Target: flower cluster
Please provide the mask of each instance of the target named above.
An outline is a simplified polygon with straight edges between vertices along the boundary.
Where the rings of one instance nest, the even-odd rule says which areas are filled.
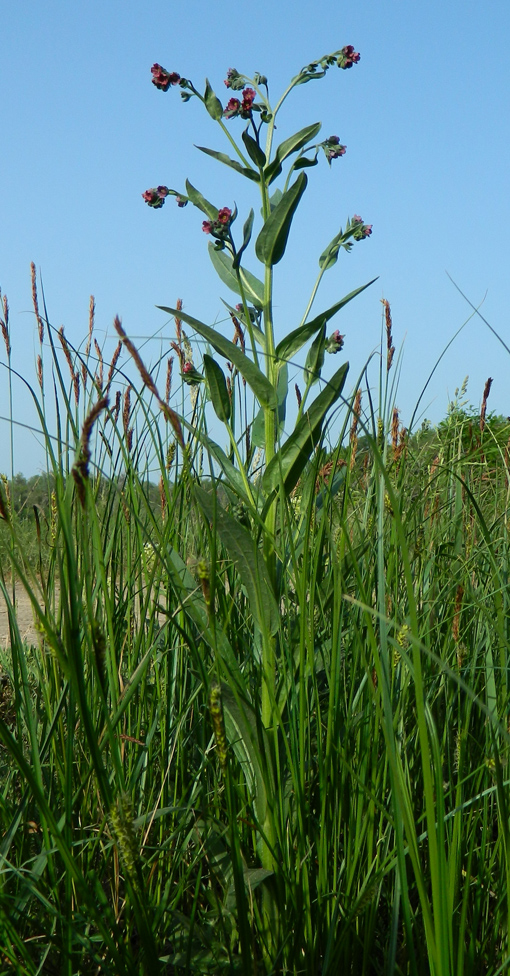
[[[360,60],[360,54],[354,50],[353,45],[348,45],[341,49],[339,56],[337,58],[337,63],[338,67],[345,69],[351,68],[353,64],[357,64]]]
[[[227,104],[223,114],[227,119],[233,118],[239,116],[244,119],[250,118],[254,101],[256,94],[255,90],[247,87],[242,93],[242,101],[236,98],[231,98]]]
[[[177,85],[181,79],[179,74],[175,72],[169,72],[156,62],[151,68],[151,72],[153,76],[152,83],[160,90],[167,91],[171,85]]]
[[[229,68],[227,72],[227,77],[224,82],[225,86],[233,90],[240,90],[243,88],[244,84],[243,76],[239,74],[235,68]]]
[[[352,219],[352,224],[358,225],[353,235],[354,240],[362,240],[371,236],[372,232],[372,225],[368,225],[364,224],[363,219],[359,216],[355,214]]]
[[[203,221],[202,227],[203,233],[210,234],[219,239],[224,239],[228,234],[232,220],[232,211],[227,207],[223,207],[218,212],[218,217],[214,220]]]
[[[195,386],[203,381],[203,376],[196,369],[192,361],[186,360],[182,368],[181,376],[184,382],[185,382],[190,386]]]
[[[152,188],[145,191],[142,196],[146,203],[151,207],[158,209],[162,207],[169,192],[169,189],[165,186],[159,186],[156,188]],[[186,205],[181,202],[180,206]]]
[[[333,159],[338,158],[344,155],[347,147],[341,144],[338,136],[331,136],[322,144],[326,157],[329,163]]]
[[[337,330],[328,337],[326,344],[326,350],[328,353],[335,354],[339,352],[343,348],[344,342],[344,335],[340,334],[339,330]]]

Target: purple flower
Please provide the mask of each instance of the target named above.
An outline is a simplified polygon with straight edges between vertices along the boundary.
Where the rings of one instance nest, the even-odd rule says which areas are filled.
[[[360,54],[354,50],[353,45],[347,45],[342,49],[338,58],[337,59],[337,63],[338,67],[345,69],[351,68],[353,64],[357,64],[360,60]]]
[[[188,202],[188,200],[184,198],[183,199],[180,195],[176,195],[176,200],[178,207],[182,208],[186,206]]]
[[[167,91],[170,86],[178,84],[180,80],[180,75],[175,72],[169,72],[156,62],[151,68],[151,72],[153,76],[152,83],[160,90]]]
[[[337,330],[328,337],[326,344],[326,350],[328,353],[335,354],[339,352],[343,348],[344,342],[344,335],[340,334],[339,330]]]
[[[330,136],[323,144],[324,149],[328,161],[343,156],[346,152],[346,146],[341,144],[338,136]]]
[[[362,240],[368,238],[372,233],[372,225],[368,225],[364,224],[362,219],[360,216],[355,214],[352,219],[351,223],[354,225],[358,225],[353,235],[354,240]]]
[[[203,221],[202,225],[202,229],[204,233],[209,234],[212,232],[212,223],[209,221]]]

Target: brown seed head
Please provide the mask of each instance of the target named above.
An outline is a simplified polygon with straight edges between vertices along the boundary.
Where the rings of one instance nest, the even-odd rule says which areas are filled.
[[[37,291],[36,270],[34,262],[31,262],[31,274],[32,296],[34,309],[38,326],[39,340],[42,345],[44,337],[44,326],[39,311]]]

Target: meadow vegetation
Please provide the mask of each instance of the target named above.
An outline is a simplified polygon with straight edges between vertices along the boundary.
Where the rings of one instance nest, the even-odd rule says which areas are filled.
[[[95,340],[93,300],[88,337],[77,350],[40,307],[33,268],[34,309],[40,344],[34,382],[27,380],[46,448],[46,473],[32,480],[6,473],[0,484],[0,587],[9,611],[10,646],[0,660],[0,960],[3,973],[128,976],[197,973],[387,976],[497,976],[509,969],[510,866],[509,789],[509,421],[487,413],[489,382],[479,410],[470,407],[461,388],[441,425],[404,430],[395,404],[398,388],[390,306],[383,302],[381,349],[346,395],[346,363],[324,380],[325,353],[341,352],[341,332],[326,336],[326,324],[358,291],[310,320],[311,301],[296,330],[276,345],[272,317],[272,279],[305,184],[299,177],[274,199],[268,188],[290,155],[301,174],[323,149],[328,162],[342,154],[336,136],[309,148],[318,128],[310,126],[271,153],[272,120],[265,79],[228,72],[229,86],[244,93],[223,108],[208,83],[203,97],[189,82],[154,65],[155,87],[179,85],[187,98],[197,97],[222,127],[238,114],[254,127],[243,135],[248,179],[261,190],[263,222],[254,248],[264,270],[263,283],[242,268],[255,218],[248,216],[238,250],[232,237],[233,211],[215,208],[188,183],[186,195],[162,187],[146,192],[157,209],[171,193],[205,212],[214,267],[241,300],[215,330],[176,307],[167,309],[172,329],[169,361],[146,364],[117,319],[118,346],[109,364]],[[319,279],[353,243],[369,236],[370,226],[354,218],[321,255]],[[345,70],[360,58],[351,46],[303,69],[293,86],[316,79],[335,63]],[[290,380],[297,374],[296,353],[311,340],[293,422],[284,414]],[[24,644],[15,613],[21,592],[32,604],[38,640]],[[7,302],[1,322],[7,367],[12,353]],[[259,135],[264,125],[271,135],[263,150]]]

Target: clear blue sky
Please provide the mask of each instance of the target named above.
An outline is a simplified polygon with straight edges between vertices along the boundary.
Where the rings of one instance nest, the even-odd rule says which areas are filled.
[[[199,212],[190,207],[180,211],[171,199],[159,212],[147,208],[140,194],[158,183],[183,188],[186,176],[219,206],[250,207],[251,185],[193,148],[194,143],[227,151],[220,132],[195,99],[182,105],[178,88],[162,94],[151,83],[150,66],[156,61],[201,85],[207,75],[221,98],[228,98],[223,82],[228,68],[267,74],[273,99],[303,65],[348,43],[361,52],[361,63],[348,72],[331,69],[324,80],[297,88],[279,125],[282,138],[309,122],[323,121],[323,135],[337,134],[348,149],[343,158],[309,171],[310,184],[294,225],[292,242],[278,272],[276,299],[278,338],[298,323],[316,274],[318,256],[349,214],[357,213],[374,226],[372,237],[344,255],[326,277],[315,310],[319,311],[378,274],[379,280],[333,322],[345,334],[351,384],[380,339],[382,296],[391,302],[396,346],[405,340],[403,370],[396,399],[406,423],[434,361],[470,311],[446,276],[446,270],[476,305],[486,296],[481,312],[510,345],[508,305],[510,197],[509,72],[510,6],[507,0],[421,0],[348,0],[276,5],[270,0],[240,5],[189,0],[184,4],[130,0],[21,0],[5,5],[1,16],[0,285],[9,298],[14,366],[33,381],[37,347],[30,295],[30,261],[42,272],[50,318],[77,346],[87,333],[89,294],[96,297],[98,338],[111,334],[115,314],[140,344],[159,331],[163,343],[143,346],[149,364],[168,348],[171,330],[155,306],[183,299],[187,312],[211,324],[223,314],[220,296],[231,299],[210,265]],[[471,402],[478,404],[488,375],[494,378],[489,407],[510,415],[509,356],[480,320],[472,319],[446,355],[423,401],[425,415],[437,422],[445,413],[448,401],[468,373]],[[28,475],[37,471],[41,455],[33,436],[18,433],[14,467]],[[22,386],[15,384],[15,414],[23,422],[35,418]],[[0,470],[9,470],[8,426],[0,420]],[[8,415],[6,372],[1,370],[0,415]],[[240,134],[242,123],[233,119],[232,130]]]

